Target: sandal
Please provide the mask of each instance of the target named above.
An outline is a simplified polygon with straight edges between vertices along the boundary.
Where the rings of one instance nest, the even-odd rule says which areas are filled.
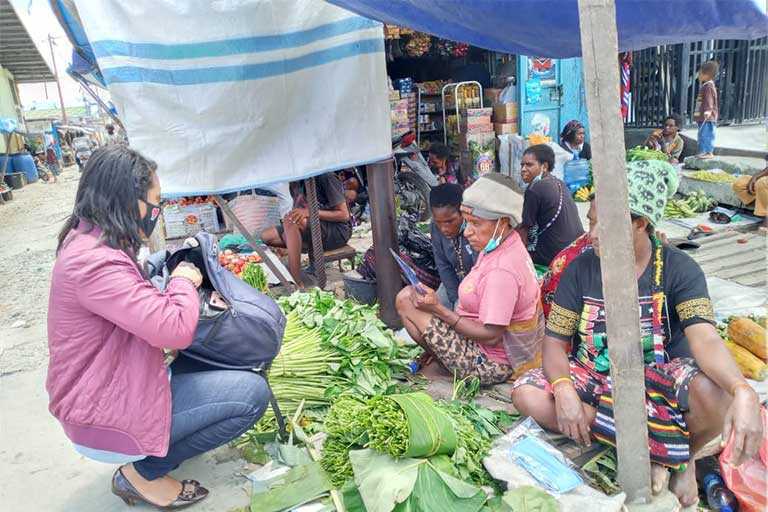
[[[173,502],[165,506],[158,505],[150,501],[140,494],[122,473],[122,468],[118,468],[118,470],[114,473],[112,481],[112,492],[123,500],[127,505],[132,506],[139,502],[151,505],[161,510],[175,510],[188,507],[204,499],[209,495],[209,491],[203,487],[195,480],[181,480],[182,490]]]

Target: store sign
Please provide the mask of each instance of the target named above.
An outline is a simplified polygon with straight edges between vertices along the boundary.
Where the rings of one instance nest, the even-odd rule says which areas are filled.
[[[74,1],[132,146],[157,162],[164,196],[218,193],[274,184],[384,159],[391,154],[390,118],[382,24],[318,0],[243,0],[236,2],[195,2],[193,9],[187,0],[108,2]]]

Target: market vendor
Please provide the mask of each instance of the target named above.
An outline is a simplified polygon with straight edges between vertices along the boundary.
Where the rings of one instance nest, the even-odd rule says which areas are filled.
[[[294,199],[294,208],[284,217],[279,225],[268,228],[261,233],[261,239],[270,247],[286,248],[288,253],[288,269],[294,281],[300,288],[304,287],[301,270],[301,252],[308,252],[311,246],[311,239],[309,225],[309,211],[303,182],[293,182],[291,188],[291,192]],[[351,218],[342,183],[334,173],[328,173],[315,178],[323,250],[333,250],[344,246],[350,239],[352,232]]]
[[[469,272],[474,264],[477,254],[463,234],[464,222],[460,209],[462,200],[462,187],[457,184],[442,184],[432,189],[429,197],[432,216],[431,231],[431,240],[435,262],[441,281],[437,294],[441,304],[452,310],[457,302],[459,284]]]
[[[543,325],[538,286],[534,269],[523,243],[515,229],[521,217],[522,199],[514,189],[512,179],[496,172],[480,178],[464,192],[461,211],[466,223],[464,235],[479,256],[473,268],[459,285],[457,307],[453,310],[441,304],[435,291],[423,285],[421,291],[411,286],[404,288],[397,296],[396,304],[398,312],[409,335],[448,370],[460,378],[475,377],[484,385],[504,382],[526,369],[538,364]]]
[[[578,159],[591,160],[591,146],[585,140],[585,129],[582,123],[577,120],[570,120],[564,127],[560,135],[560,146],[573,155],[573,159]]]
[[[640,161],[628,164],[629,202],[636,274],[638,281],[645,367],[645,378],[650,456],[653,464],[653,491],[661,491],[667,467],[674,469],[669,488],[685,507],[698,501],[693,455],[722,431],[725,440],[731,438],[736,448],[734,460],[737,465],[756,453],[762,434],[758,397],[743,377],[717,332],[704,275],[697,263],[683,252],[661,242],[653,235],[655,226],[662,220],[666,203],[677,188],[677,171],[665,162]],[[543,368],[530,371],[515,382],[512,398],[517,410],[550,430],[558,431],[586,445],[593,439],[615,446],[608,347],[600,266],[601,249],[593,210],[590,220],[590,237],[593,247],[572,261],[561,277],[548,319],[543,349]],[[693,357],[671,358],[667,347],[683,336],[687,338]]]
[[[521,163],[521,177],[527,185],[524,196],[524,202],[521,222],[517,229],[521,237],[528,245],[528,250],[534,263],[545,266],[549,265],[554,256],[584,233],[577,207],[566,185],[558,178],[551,174],[555,163],[555,153],[547,144],[532,145],[524,151]]]
[[[450,149],[446,145],[439,143],[432,143],[429,148],[428,161],[428,165],[437,178],[440,184],[449,183],[453,184],[458,183],[458,173],[455,165],[450,158]]]
[[[151,285],[135,258],[143,241],[152,233],[160,214],[160,187],[155,164],[125,145],[110,145],[95,151],[82,172],[75,200],[74,211],[60,233],[56,260],[52,273],[48,314],[49,365],[46,384],[50,412],[58,419],[78,454],[105,463],[120,465],[112,477],[111,491],[130,505],[140,502],[170,510],[190,506],[210,494],[197,480],[177,480],[168,474],[184,461],[232,441],[250,428],[264,414],[270,393],[263,377],[252,371],[220,370],[204,364],[176,366],[186,358],[165,357],[163,349],[183,350],[192,343],[197,328],[200,308],[198,289],[204,279],[197,267],[183,262],[174,269],[164,292]]]
[[[761,228],[764,231],[768,230],[768,164],[764,170],[752,176],[746,175],[737,178],[732,185],[733,190],[742,202],[747,205],[754,203],[754,216],[763,217],[763,222]],[[765,158],[768,163],[768,154]]]
[[[665,153],[668,157],[669,163],[677,164],[684,148],[684,142],[679,133],[682,126],[682,119],[676,114],[670,114],[665,118],[663,128],[653,131],[646,140],[644,145],[649,149],[653,149]]]

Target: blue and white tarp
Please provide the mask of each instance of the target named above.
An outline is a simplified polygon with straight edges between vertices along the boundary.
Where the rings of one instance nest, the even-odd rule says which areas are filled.
[[[100,70],[128,132],[131,146],[157,162],[164,196],[219,193],[284,182],[383,159],[391,154],[390,120],[382,25],[319,0],[249,0],[214,2],[207,0],[133,0],[129,2],[75,0],[76,7]]]

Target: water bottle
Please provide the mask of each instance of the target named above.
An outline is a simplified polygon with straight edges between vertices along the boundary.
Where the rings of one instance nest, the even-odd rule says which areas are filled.
[[[719,474],[715,472],[711,472],[704,476],[703,483],[706,495],[708,506],[713,510],[719,512],[738,512],[739,508],[738,503],[734,495],[725,485]]]

